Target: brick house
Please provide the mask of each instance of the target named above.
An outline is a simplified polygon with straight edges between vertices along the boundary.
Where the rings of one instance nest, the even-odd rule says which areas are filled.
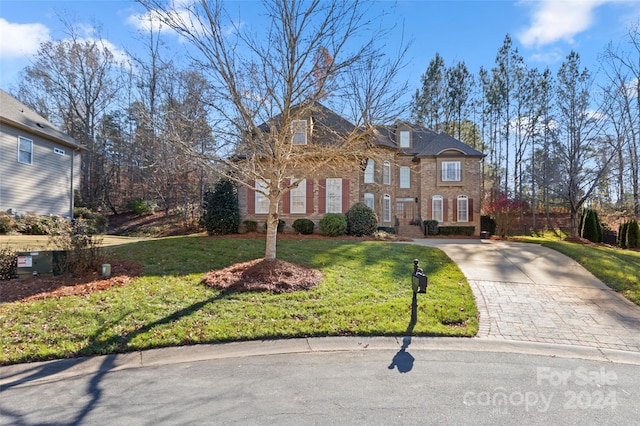
[[[354,161],[353,166],[340,170],[328,169],[311,175],[295,189],[285,195],[279,209],[279,216],[289,228],[297,218],[309,218],[317,224],[326,213],[346,213],[354,203],[363,202],[375,211],[379,219],[379,226],[389,227],[406,226],[428,220],[437,220],[440,226],[474,226],[476,236],[480,233],[481,165],[484,154],[448,135],[442,133],[438,134],[423,127],[403,122],[376,129],[371,140],[375,154],[361,164]],[[349,132],[356,126],[321,105],[321,113],[295,121],[297,127],[292,130],[292,143],[297,144],[317,143],[323,139],[320,129],[324,127],[339,127]],[[238,190],[241,221],[251,220],[264,224],[268,210],[268,200],[262,194],[242,186]],[[258,188],[261,182],[250,182],[251,186]]]

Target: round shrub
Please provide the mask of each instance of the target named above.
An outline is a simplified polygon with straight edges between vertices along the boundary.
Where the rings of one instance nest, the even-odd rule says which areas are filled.
[[[347,223],[346,219],[343,214],[333,213],[328,213],[319,221],[319,228],[321,232],[325,235],[330,236],[336,236],[345,235],[347,228]]]
[[[295,231],[299,233],[304,235],[308,235],[312,234],[315,226],[314,222],[312,220],[304,218],[300,218],[302,219],[297,219],[293,222],[292,226]]]
[[[347,234],[358,236],[367,235],[372,235],[377,229],[378,220],[374,211],[363,203],[360,202],[353,205],[346,214],[347,228]]]
[[[126,205],[127,209],[133,213],[139,216],[147,215],[149,214],[153,214],[157,206],[154,202],[150,200],[138,199],[134,199],[128,201]]]
[[[74,210],[74,217],[76,220],[83,219],[87,221],[86,225],[87,233],[90,234],[101,234],[105,232],[108,224],[108,220],[106,216],[98,212],[91,211],[91,210],[85,207],[75,207]]]

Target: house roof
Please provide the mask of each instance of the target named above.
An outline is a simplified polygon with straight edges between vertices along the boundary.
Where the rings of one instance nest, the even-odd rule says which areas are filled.
[[[446,151],[457,151],[462,155],[484,157],[483,153],[477,150],[455,138],[445,133],[437,133],[422,126],[407,123],[403,123],[401,127],[396,125],[382,127],[378,129],[377,136],[375,143],[377,145],[401,150],[402,153],[419,157],[434,156],[442,155]],[[396,132],[405,128],[410,129],[412,133],[412,146],[409,148],[400,148],[397,142]]]
[[[76,142],[76,140],[64,133],[43,117],[23,104],[5,91],[0,88],[0,121],[29,132],[54,141],[63,145],[74,148],[82,148],[82,146]]]
[[[307,109],[310,113],[314,126],[327,128],[335,132],[347,134],[351,132],[355,129],[355,125],[325,106],[318,102],[313,102],[313,105],[309,106],[304,104],[297,105],[291,108],[291,110],[302,108]],[[265,132],[269,131],[271,124],[275,123],[278,128],[280,125],[280,118],[283,114],[278,114],[268,122],[263,123],[258,127],[261,131]]]

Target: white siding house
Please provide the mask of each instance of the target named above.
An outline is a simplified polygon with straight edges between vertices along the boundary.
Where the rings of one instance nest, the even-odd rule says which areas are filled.
[[[73,191],[79,188],[80,176],[80,156],[83,149],[76,141],[62,132],[44,118],[4,91],[0,89],[0,211],[5,212],[10,210],[18,214],[57,215],[69,218],[73,217]]]

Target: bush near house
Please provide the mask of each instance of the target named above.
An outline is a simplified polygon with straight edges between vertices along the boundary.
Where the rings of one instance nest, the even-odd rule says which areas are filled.
[[[0,248],[0,280],[9,280],[17,277],[17,252],[9,247]]]
[[[325,235],[330,236],[336,236],[345,235],[347,228],[347,222],[345,216],[341,214],[337,213],[328,213],[319,221],[319,228],[321,232]]]
[[[349,209],[345,215],[347,223],[347,234],[356,236],[371,235],[376,231],[378,220],[374,211],[363,203],[358,202]]]
[[[475,232],[475,226],[444,226],[438,228],[438,235],[452,235],[469,236],[473,236]]]
[[[292,225],[293,229],[297,232],[304,235],[311,235],[315,227],[315,223],[312,220],[304,218],[300,218],[295,220]]]
[[[221,180],[215,184],[214,191],[207,191],[204,196],[203,205],[203,212],[200,221],[201,226],[204,227],[209,235],[224,235],[237,233],[240,221],[238,201],[237,200],[236,190],[232,182],[228,180]]]
[[[91,211],[91,210],[85,207],[75,207],[74,210],[74,220],[84,222],[84,227],[87,233],[92,234],[101,234],[105,232],[107,228],[108,222],[107,217],[98,212]]]
[[[242,223],[245,225],[246,232],[257,232],[257,230],[258,222],[253,220],[246,220]]]
[[[437,235],[438,231],[438,226],[439,222],[436,220],[425,220],[424,223],[425,235]]]

